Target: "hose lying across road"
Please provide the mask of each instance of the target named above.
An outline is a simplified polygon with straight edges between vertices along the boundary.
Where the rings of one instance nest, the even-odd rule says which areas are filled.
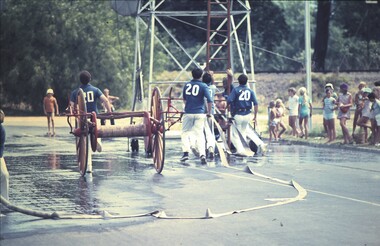
[[[2,196],[0,196],[0,200],[1,204],[2,204],[11,210],[25,214],[29,215],[43,218],[48,219],[48,218],[52,219],[56,219],[60,217],[58,215],[56,212],[50,213],[37,211],[20,207],[16,206],[12,204],[6,199]]]
[[[70,214],[54,212],[50,213],[46,212],[37,211],[16,206],[12,204],[6,199],[2,196],[0,197],[0,201],[3,205],[12,210],[18,212],[28,215],[34,216],[46,219],[110,219],[131,218],[151,216],[161,219],[208,219],[215,218],[246,212],[267,208],[283,205],[295,202],[304,199],[307,195],[307,191],[296,182],[294,180],[286,181],[266,176],[253,171],[248,165],[243,170],[244,172],[284,185],[292,187],[298,191],[298,195],[293,198],[288,198],[270,199],[273,201],[277,201],[277,202],[270,204],[249,208],[238,210],[234,210],[222,213],[216,214],[212,213],[209,207],[206,211],[205,216],[197,217],[168,216],[167,217],[165,211],[154,211],[146,213],[130,215],[113,215],[106,211],[102,211],[98,214],[94,215],[86,214]],[[225,166],[228,168],[233,168],[229,166]],[[219,173],[218,171],[213,173]]]

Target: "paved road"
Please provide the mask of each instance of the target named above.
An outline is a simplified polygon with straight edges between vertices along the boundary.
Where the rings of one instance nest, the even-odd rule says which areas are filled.
[[[36,210],[48,212],[57,211],[62,214],[96,216],[104,210],[114,216],[124,216],[148,213],[155,211],[164,211],[168,218],[164,219],[151,216],[117,219],[42,219],[12,212],[1,218],[1,245],[213,245],[380,245],[380,155],[376,153],[361,152],[293,145],[270,145],[266,156],[246,159],[231,159],[231,168],[221,167],[218,161],[203,167],[197,159],[191,159],[188,166],[182,165],[178,160],[181,154],[178,139],[167,140],[166,164],[162,175],[156,174],[150,160],[141,153],[135,155],[127,151],[126,139],[113,139],[103,140],[103,152],[94,154],[94,173],[84,178],[80,177],[74,162],[75,158],[74,141],[67,128],[58,128],[56,138],[44,137],[45,128],[35,127],[7,126],[6,156],[11,179],[11,200],[14,204]],[[300,194],[295,188],[275,180],[294,180],[308,192],[305,199],[282,205],[280,204]],[[251,211],[210,219],[198,219],[206,216],[207,208],[213,215],[243,209],[255,209]],[[247,166],[259,173],[275,179],[263,178],[246,172]],[[177,219],[185,216],[189,219]]]

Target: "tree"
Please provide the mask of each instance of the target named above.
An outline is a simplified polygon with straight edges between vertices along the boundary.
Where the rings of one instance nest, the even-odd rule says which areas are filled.
[[[262,70],[266,71],[271,70],[280,70],[284,61],[277,60],[278,56],[274,55],[275,51],[280,45],[283,40],[288,38],[290,28],[286,21],[283,9],[279,5],[275,4],[271,1],[250,1],[252,10],[251,17],[253,39],[254,45],[259,48],[255,48],[255,62],[256,70]]]
[[[275,63],[278,71],[300,71],[304,69],[305,42],[305,38],[304,33],[305,33],[304,26],[305,15],[304,10],[304,2],[300,1],[294,1],[290,2],[286,1],[280,1],[274,3],[279,6],[283,12],[282,14],[288,27],[286,30],[286,36],[282,39],[280,43],[274,47],[273,54],[270,61]],[[314,22],[312,17],[311,19],[311,35],[314,36]],[[310,3],[312,16],[315,11],[315,6]],[[279,28],[274,28],[277,32]]]
[[[341,34],[338,36],[334,36],[330,37],[330,42],[334,42],[339,47],[333,47],[329,48],[328,55],[327,59],[335,60],[331,62],[335,64],[334,68],[341,70],[374,69],[378,70],[380,66],[378,49],[380,49],[380,26],[377,24],[380,23],[380,4],[367,4],[366,1],[334,1],[332,7],[331,25],[337,28],[336,32]]]
[[[314,67],[314,71],[325,71],[325,60],[327,52],[329,35],[329,26],[331,6],[331,1],[318,0],[318,8],[316,20],[316,31],[314,45],[314,52],[313,57]]]
[[[42,99],[48,87],[53,88],[61,109],[65,108],[68,102],[68,96],[73,89],[79,85],[77,74],[84,69],[91,71],[94,79],[92,83],[101,88],[107,87],[118,95],[127,104],[131,93],[134,50],[134,25],[133,18],[117,18],[117,14],[111,9],[107,1],[68,1],[51,0],[47,1],[31,0],[29,1],[6,1],[6,8],[1,14],[1,36],[0,40],[1,54],[0,80],[2,89],[1,98],[1,104],[11,103],[13,105],[23,103],[32,106],[33,111],[38,115],[41,111]],[[116,38],[119,32],[121,39]]]

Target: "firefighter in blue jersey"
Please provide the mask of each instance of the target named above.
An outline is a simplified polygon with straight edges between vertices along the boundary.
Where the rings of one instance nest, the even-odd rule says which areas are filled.
[[[73,91],[71,94],[70,103],[72,107],[76,101],[77,95],[77,93],[80,87],[83,91],[84,91],[86,104],[87,112],[91,113],[91,112],[95,111],[97,115],[99,113],[97,107],[97,101],[99,98],[103,102],[106,107],[107,110],[111,109],[109,102],[107,98],[102,92],[99,88],[95,87],[88,83],[91,81],[91,74],[87,71],[85,70],[80,72],[79,78],[81,83],[81,86]],[[108,112],[112,112],[113,111],[106,111]]]
[[[183,98],[185,105],[184,114],[182,120],[182,135],[181,135],[183,155],[180,161],[185,161],[189,159],[189,152],[191,148],[195,148],[199,153],[202,164],[207,164],[205,154],[205,139],[203,131],[206,115],[211,116],[212,99],[210,95],[208,86],[200,80],[203,74],[203,70],[199,68],[192,69],[192,75],[193,79],[189,82],[187,82],[183,88]],[[204,98],[207,98],[207,111],[206,111]]]
[[[209,120],[205,119],[205,122],[204,131],[206,143],[206,147],[208,154],[208,158],[211,160],[215,159],[214,158],[215,140],[214,129],[214,125],[211,121],[210,123]],[[216,92],[217,88],[214,84],[213,72],[211,71],[207,71],[203,74],[202,78],[202,82],[204,82],[208,87],[208,88],[212,102],[211,114],[214,115],[215,113],[215,108],[214,99]]]
[[[246,131],[249,123],[252,119],[255,123],[258,110],[258,104],[255,92],[250,89],[247,85],[248,78],[246,74],[241,74],[238,78],[239,86],[234,88],[228,98],[227,104],[233,106],[234,110],[233,114],[236,124],[237,129],[239,130],[242,135],[245,140],[246,138]],[[238,155],[244,155],[244,150],[242,145],[238,145],[240,146],[235,146]],[[252,118],[252,108],[254,112],[254,114]],[[233,135],[233,139],[239,137]]]
[[[97,114],[99,113],[97,107],[97,100],[100,99],[103,103],[108,111],[106,112],[111,112],[111,106],[106,96],[102,92],[99,88],[93,86],[89,83],[91,80],[91,75],[88,71],[84,70],[80,72],[79,77],[81,84],[81,86],[73,91],[70,98],[70,104],[71,108],[74,108],[74,105],[77,99],[77,94],[80,87],[83,90],[85,98],[87,111],[88,113],[94,112]],[[92,172],[92,165],[91,148],[89,148],[88,172]],[[101,147],[101,140],[102,139],[98,138],[97,151],[101,152],[102,148]]]

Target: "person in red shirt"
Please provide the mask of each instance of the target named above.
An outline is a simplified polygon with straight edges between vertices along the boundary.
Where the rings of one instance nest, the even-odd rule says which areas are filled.
[[[52,89],[48,89],[46,93],[47,94],[44,98],[43,103],[44,114],[47,116],[48,126],[48,130],[47,135],[50,136],[54,136],[55,134],[54,117],[55,115],[59,115],[59,111],[58,104],[56,99],[53,95],[54,93]]]

